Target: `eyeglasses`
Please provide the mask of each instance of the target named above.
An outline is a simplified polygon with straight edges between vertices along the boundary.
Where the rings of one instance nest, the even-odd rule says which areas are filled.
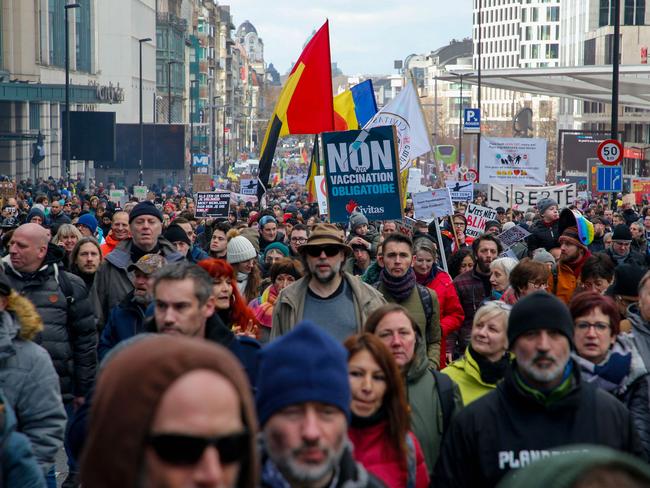
[[[575,322],[575,328],[582,331],[586,331],[592,327],[599,333],[603,333],[611,328],[610,327],[609,324],[601,322],[591,323],[585,321]]]
[[[309,256],[314,257],[319,257],[323,251],[327,257],[333,257],[339,254],[341,250],[340,246],[334,245],[327,245],[325,246],[311,246],[307,247],[306,251]]]
[[[612,244],[617,245],[623,247],[627,247],[631,245],[631,242],[629,241],[614,240],[613,239]]]
[[[207,446],[214,446],[219,453],[219,459],[224,464],[231,464],[245,458],[248,454],[249,436],[247,430],[229,435],[217,437],[202,437],[179,434],[153,434],[148,439],[148,443],[153,449],[158,457],[163,461],[170,464],[181,466],[195,465],[201,458]]]
[[[536,289],[547,289],[548,285],[549,284],[545,282],[539,283],[529,281],[528,284],[529,287]]]
[[[292,242],[296,243],[301,244],[307,241],[307,238],[299,238],[293,237],[289,240]]]

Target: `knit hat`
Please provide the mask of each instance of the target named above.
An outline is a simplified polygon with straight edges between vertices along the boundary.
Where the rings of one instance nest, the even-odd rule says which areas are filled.
[[[556,200],[549,198],[544,198],[540,200],[539,200],[537,204],[537,209],[540,215],[543,215],[546,210],[553,206],[558,206],[558,204]]]
[[[129,224],[136,218],[143,215],[148,215],[153,216],[157,218],[162,222],[163,219],[160,211],[152,202],[148,201],[142,201],[135,206],[129,215]]]
[[[632,236],[628,226],[624,224],[620,224],[615,226],[613,230],[612,239],[614,241],[632,241]]]
[[[502,227],[502,231],[504,232],[516,226],[516,223],[514,222],[508,221],[510,222],[505,222]]]
[[[264,253],[265,258],[266,256],[269,252],[269,251],[274,250],[280,251],[283,255],[284,257],[288,257],[289,255],[289,251],[288,247],[284,244],[278,241],[274,242],[273,242],[266,247]]]
[[[234,264],[250,260],[256,257],[257,253],[251,242],[244,236],[239,235],[230,239],[227,245],[227,260],[229,264]]]
[[[556,262],[555,259],[551,253],[547,251],[543,248],[539,248],[534,251],[532,260],[536,262],[545,263],[549,263],[555,266]]]
[[[41,218],[42,219],[42,223],[45,224],[46,222],[46,217],[44,212],[40,209],[36,207],[33,207],[28,214],[25,223],[27,223],[31,222],[31,219],[36,216]]]
[[[82,225],[88,228],[93,235],[95,233],[98,225],[97,219],[90,213],[87,213],[80,216],[77,221],[75,225]]]
[[[566,242],[577,246],[585,250],[589,249],[580,241],[577,227],[569,227],[564,230],[562,234],[559,238],[560,243]]]
[[[629,264],[621,264],[615,267],[614,276],[614,283],[607,289],[606,294],[609,296],[621,295],[631,297],[637,297],[639,294],[638,287],[641,280],[646,273],[646,269],[641,267]]]
[[[274,217],[269,215],[265,215],[259,219],[259,225],[260,229],[264,227],[266,225],[270,223],[278,224],[277,223],[277,219]]]
[[[187,245],[191,246],[191,241],[183,228],[176,224],[171,224],[164,233],[163,236],[166,239],[171,243],[180,242],[186,243]]]
[[[544,291],[538,291],[524,297],[513,306],[508,319],[508,340],[511,348],[519,336],[529,331],[540,329],[556,330],[566,336],[573,348],[573,321],[568,307],[555,296]]]
[[[256,402],[260,425],[264,426],[268,419],[275,413],[288,406],[309,402],[320,402],[336,406],[350,419],[350,405],[351,399],[347,363],[347,353],[343,346],[321,328],[309,321],[302,321],[293,330],[270,343],[259,352],[259,363]]]
[[[495,220],[490,220],[485,223],[485,227],[484,228],[486,231],[492,227],[496,226],[499,230],[500,232],[501,228],[501,224],[499,221]]]
[[[351,231],[353,232],[359,227],[363,225],[368,225],[368,220],[364,214],[360,212],[355,212],[350,215],[349,220]]]

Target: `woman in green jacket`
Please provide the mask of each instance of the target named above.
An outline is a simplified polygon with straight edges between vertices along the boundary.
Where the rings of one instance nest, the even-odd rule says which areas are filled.
[[[511,306],[498,300],[487,302],[477,310],[473,322],[470,339],[470,344],[467,348],[464,356],[450,364],[451,365],[441,371],[450,376],[459,386],[463,401],[465,406],[494,389],[499,381],[503,378],[510,359],[508,352],[507,329],[507,324]]]

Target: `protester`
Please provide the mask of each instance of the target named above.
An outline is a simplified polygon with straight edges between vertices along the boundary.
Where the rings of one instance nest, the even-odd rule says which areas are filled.
[[[109,316],[100,336],[98,347],[98,356],[101,361],[112,348],[119,343],[144,331],[144,323],[147,307],[153,302],[153,274],[167,263],[165,258],[157,254],[146,254],[135,263],[129,266],[128,271],[133,278],[133,288],[120,303],[111,309]]]
[[[212,227],[212,234],[209,243],[209,252],[208,250],[209,257],[220,259],[227,259],[227,235],[231,227],[227,222],[215,222]]]
[[[459,275],[467,271],[469,271],[474,267],[475,261],[471,247],[465,247],[454,253],[450,256],[447,256],[449,274],[453,280]]]
[[[351,244],[352,254],[345,262],[344,267],[345,271],[355,276],[362,276],[365,272],[372,264],[374,261],[373,254],[367,245],[358,242],[354,244]]]
[[[615,265],[609,256],[604,253],[595,253],[586,260],[581,272],[580,279],[580,291],[593,291],[601,294],[605,293],[609,286],[611,286],[614,280],[615,270]]]
[[[63,261],[67,268],[70,264],[70,255],[75,246],[82,236],[78,229],[72,224],[65,223],[59,226],[58,230],[52,239],[52,243],[63,248],[65,252],[65,257]]]
[[[505,474],[530,462],[533,452],[561,453],[563,445],[579,443],[605,445],[646,459],[629,412],[620,402],[607,393],[581,380],[578,367],[569,353],[573,344],[573,323],[568,308],[557,298],[545,292],[536,292],[518,301],[513,307],[508,320],[508,342],[515,359],[496,389],[473,402],[456,416],[443,446],[436,472],[436,486],[473,487],[494,487]]]
[[[521,260],[511,271],[509,277],[510,286],[514,296],[514,302],[536,291],[542,290],[546,290],[548,285],[548,279],[550,275],[550,270],[545,264],[526,257]],[[507,299],[505,303],[511,303]]]
[[[543,248],[548,251],[554,248],[560,247],[559,214],[557,201],[550,198],[539,199],[536,207],[540,217],[540,219],[535,222],[530,230],[531,234],[527,239],[528,247],[530,254],[537,248]]]
[[[502,246],[499,240],[492,235],[484,234],[473,241],[472,246],[473,257],[475,261],[474,267],[453,279],[465,317],[461,329],[449,335],[447,343],[447,350],[456,358],[461,356],[468,345],[474,315],[485,299],[489,299],[492,292],[492,286],[490,282],[490,264],[502,251]]]
[[[227,246],[227,260],[236,272],[237,286],[244,299],[249,301],[258,296],[261,283],[261,273],[257,263],[257,253],[253,245],[247,238],[242,235],[237,235],[235,230],[235,234],[229,240]],[[229,232],[232,236],[233,231]]]
[[[76,244],[70,256],[70,272],[80,277],[84,282],[88,291],[92,287],[96,273],[103,259],[100,246],[94,237],[83,237]]]
[[[61,225],[71,223],[70,217],[63,212],[63,207],[61,201],[57,200],[52,200],[50,207],[49,218],[50,226],[53,234],[57,234],[59,229]]]
[[[191,257],[190,252],[192,245],[191,241],[184,229],[172,222],[163,233],[164,238],[175,246],[177,252],[190,262],[194,262]]]
[[[88,438],[81,463],[81,481],[83,486],[102,488],[148,486],[154,488],[192,486],[208,486],[254,488],[258,487],[259,465],[255,438],[257,426],[250,384],[234,356],[222,347],[207,342],[183,337],[158,336],[144,338],[115,354],[100,374],[93,402]]]
[[[350,406],[352,417],[348,432],[353,448],[354,459],[389,487],[407,487],[426,488],[429,484],[429,476],[420,445],[416,437],[409,430],[409,408],[407,404],[405,389],[396,363],[387,347],[373,334],[366,333],[349,337],[344,344],[348,352],[348,366],[352,401]]]
[[[354,460],[347,436],[350,415],[351,396],[346,351],[334,338],[313,323],[305,321],[265,347],[260,354],[256,401],[259,424],[262,430],[261,442],[263,454],[262,463],[262,487],[317,488],[327,486],[369,488],[383,485]],[[312,235],[321,233],[317,228]]]
[[[455,213],[452,217],[448,229],[441,230],[442,242],[446,256],[448,260],[457,253],[472,245],[472,239],[467,237],[465,233],[467,226],[467,219],[463,213]],[[429,226],[428,233],[433,236],[437,235],[435,228],[435,224],[432,222]]]
[[[260,257],[260,264],[262,268],[262,275],[266,278],[268,278],[271,266],[276,262],[281,259],[289,256],[289,248],[284,244],[280,242],[274,242],[266,246],[264,253]]]
[[[621,330],[624,332],[630,332],[632,318],[629,313],[632,305],[639,301],[639,288],[646,271],[644,269],[630,265],[620,265],[615,268],[614,277],[614,283],[604,292],[615,301],[620,316],[629,319],[621,321]]]
[[[296,224],[292,229],[289,235],[289,247],[291,256],[295,258],[300,258],[299,247],[306,243],[309,235],[307,226],[303,224]]]
[[[514,303],[514,292],[507,294],[506,293],[510,285],[509,279],[511,271],[515,268],[518,263],[516,259],[509,257],[503,257],[493,260],[490,264],[490,282],[492,290],[490,298],[497,300],[502,300],[510,304]]]
[[[453,362],[446,368],[442,372],[450,376],[453,381],[458,385],[465,406],[496,388],[497,383],[502,380],[510,361],[510,357],[508,353],[507,324],[511,306],[499,301],[488,301],[475,313],[469,344],[463,357]]]
[[[351,335],[360,332],[366,317],[378,306],[384,303],[384,298],[377,290],[342,270],[345,258],[350,252],[350,248],[344,241],[337,227],[332,224],[318,224],[313,229],[307,242],[299,248],[305,268],[305,276],[280,292],[273,311],[273,324],[271,334],[271,340],[286,333],[302,320],[313,321],[341,342]]]
[[[557,273],[553,273],[549,278],[548,289],[561,300],[566,304],[569,302],[578,284],[578,278],[586,261],[591,255],[586,245],[581,241],[578,229],[577,227],[572,226],[565,229],[559,239],[560,243],[561,254],[557,269]]]
[[[282,290],[299,279],[303,277],[303,268],[301,263],[294,259],[286,258],[282,258],[271,265],[270,274],[271,283],[260,296],[249,303],[249,307],[257,320],[261,326],[259,339],[262,344],[269,342],[272,326],[273,310],[279,294]]]
[[[349,246],[357,245],[366,247],[369,253],[376,253],[376,249],[379,242],[380,237],[375,227],[370,225],[366,216],[359,211],[356,211],[351,214],[349,219],[350,229],[350,234],[347,240]]]
[[[37,204],[32,207],[27,216],[24,223],[34,223],[43,226],[45,226],[47,222],[46,216],[44,211],[41,207],[42,205]]]
[[[616,225],[613,230],[611,247],[606,250],[607,254],[617,266],[624,264],[628,264],[646,269],[648,267],[645,255],[637,251],[631,249],[632,239],[632,235],[627,225],[623,224]]]
[[[411,411],[411,428],[421,445],[429,472],[432,473],[438,457],[442,440],[453,417],[462,406],[461,396],[458,387],[447,376],[430,369],[425,344],[418,326],[408,311],[398,304],[390,303],[377,308],[368,318],[364,326],[364,331],[374,334],[388,347],[401,371],[407,388],[407,398]]]
[[[569,305],[574,324],[575,359],[580,369],[582,380],[593,384],[617,397],[629,410],[647,457],[650,456],[650,375],[631,336],[627,334],[620,334],[618,309],[610,298],[594,292],[584,292],[575,296]]]
[[[648,242],[645,236],[645,232],[643,224],[639,221],[635,221],[630,224],[629,229],[632,237],[631,248],[632,251],[635,251],[645,257],[648,252]]]
[[[173,221],[173,224],[181,228],[185,232],[188,239],[190,248],[187,252],[187,258],[190,262],[197,263],[200,261],[209,257],[208,253],[203,250],[196,242],[196,237],[197,239],[195,228],[197,223],[194,217],[188,215],[188,218],[181,217],[177,218]]]
[[[436,292],[440,309],[441,342],[440,347],[440,369],[445,368],[447,361],[446,340],[449,334],[459,329],[464,319],[464,313],[451,277],[442,269],[435,264],[437,260],[437,254],[433,244],[427,239],[417,239],[414,244],[414,256],[413,267],[416,277],[417,283]]]
[[[605,220],[601,217],[594,217],[590,219],[590,220],[593,225],[594,229],[594,237],[592,243],[588,246],[591,253],[604,252],[606,248],[604,240],[604,237],[606,233],[606,227]]]
[[[75,225],[80,232],[84,237],[96,237],[96,233],[98,225],[98,221],[92,214],[88,213],[89,214],[84,214],[79,217],[74,225]]]
[[[263,253],[268,245],[274,242],[284,242],[284,235],[277,230],[277,221],[275,217],[267,215],[264,216],[259,219],[259,249],[260,253]]]

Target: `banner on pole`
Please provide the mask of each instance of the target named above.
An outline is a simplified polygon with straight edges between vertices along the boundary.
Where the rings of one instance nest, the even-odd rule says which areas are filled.
[[[422,220],[428,222],[435,218],[439,218],[450,215],[453,215],[454,211],[450,195],[449,188],[442,188],[415,194],[413,195],[414,213],[415,220]]]
[[[454,181],[446,180],[446,186],[449,190],[452,202],[467,202],[473,200],[473,183],[464,181]]]
[[[230,192],[198,192],[196,195],[195,217],[212,217],[227,218],[229,213],[230,199]]]
[[[486,223],[491,220],[497,220],[497,214],[496,210],[470,203],[467,208],[465,214],[467,221],[467,226],[465,232],[466,236],[475,238],[484,233]]]
[[[502,138],[482,137],[480,148],[480,165],[479,172],[481,184],[524,185],[546,185],[546,156],[547,140],[539,138]]]
[[[319,215],[328,215],[327,198],[327,191],[325,177],[324,175],[315,175],[314,178],[315,187],[316,191],[317,201],[319,208]]]
[[[541,199],[547,198],[551,198],[557,201],[559,208],[564,208],[574,203],[577,194],[575,182],[570,184],[550,186],[525,186],[521,187],[515,186],[490,185],[488,193],[487,203],[494,207],[501,206],[505,208],[512,207],[519,210],[524,210],[533,209]],[[511,203],[511,188],[512,190],[512,206]]]
[[[395,203],[400,201],[399,168],[395,129],[391,126],[382,126],[368,130],[363,141],[357,139],[362,130],[323,133],[322,137],[324,152],[326,184],[327,188],[329,217],[332,223],[347,222],[351,213],[355,211],[361,212],[370,220],[393,220],[402,218],[402,206]]]

